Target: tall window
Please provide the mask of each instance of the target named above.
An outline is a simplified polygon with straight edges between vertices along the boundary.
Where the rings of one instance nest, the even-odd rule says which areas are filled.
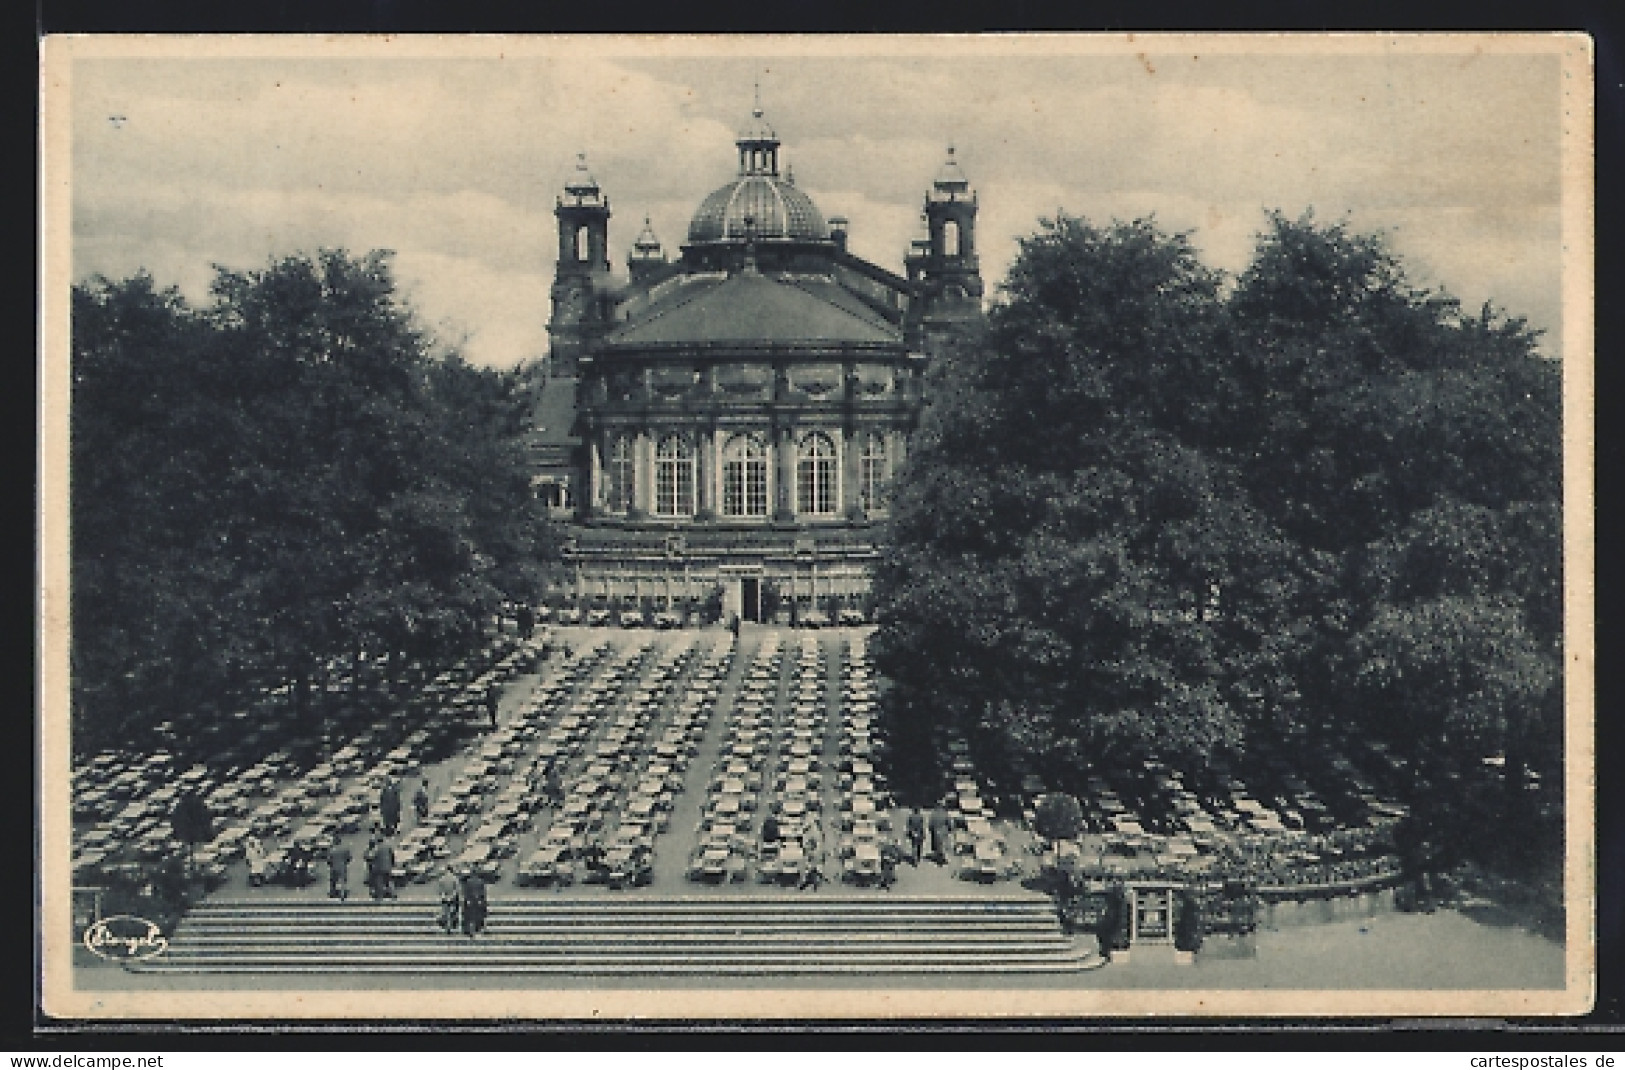
[[[578,263],[586,263],[590,257],[589,232],[585,226],[578,226],[575,232],[574,244],[575,258]]]
[[[695,458],[692,446],[683,436],[672,434],[660,439],[656,452],[655,515],[670,517],[691,516],[694,511],[695,479]]]
[[[833,515],[837,508],[837,460],[834,445],[828,436],[818,431],[806,436],[801,443],[797,467],[798,512],[804,515]]]
[[[951,219],[945,221],[943,229],[943,252],[945,256],[956,257],[961,254],[960,241],[960,230],[957,221]]]
[[[860,459],[860,485],[859,490],[861,505],[866,512],[874,512],[882,508],[882,495],[890,475],[885,440],[881,434],[871,432],[864,437]]]
[[[761,517],[767,515],[768,501],[768,470],[767,449],[760,437],[753,435],[736,435],[725,443],[723,452],[722,473],[723,477],[722,500],[722,515],[733,517]]]
[[[625,514],[632,504],[635,472],[635,465],[632,444],[627,436],[617,436],[611,441],[604,491],[604,506],[607,512]]]

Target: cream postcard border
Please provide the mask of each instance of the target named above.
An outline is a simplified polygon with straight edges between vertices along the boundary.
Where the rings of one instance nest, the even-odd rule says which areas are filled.
[[[39,896],[36,933],[42,1009],[53,1018],[97,1020],[508,1019],[546,1020],[1112,1016],[1511,1016],[1580,1014],[1590,1009],[1595,996],[1594,739],[1594,185],[1593,46],[1584,34],[1001,34],[970,36],[626,36],[54,36],[41,48],[41,256],[39,387],[37,717]],[[1293,991],[751,988],[743,989],[309,990],[88,991],[74,988],[71,944],[68,469],[72,147],[70,121],[73,63],[91,57],[199,58],[204,57],[497,57],[554,55],[875,56],[1134,54],[1148,48],[1202,53],[1319,55],[1436,54],[1446,63],[1483,53],[1539,53],[1559,56],[1563,83],[1561,232],[1563,249],[1564,560],[1566,633],[1566,975],[1563,989],[1522,991],[1344,990]]]

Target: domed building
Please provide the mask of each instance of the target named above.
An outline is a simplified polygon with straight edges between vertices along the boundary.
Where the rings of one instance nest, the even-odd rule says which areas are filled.
[[[875,554],[874,534],[920,413],[925,364],[951,342],[960,323],[980,315],[983,289],[974,248],[976,197],[950,153],[924,201],[927,236],[913,244],[901,275],[849,253],[846,220],[826,217],[780,164],[780,141],[758,106],[737,139],[737,174],[699,202],[678,259],[670,260],[646,220],[629,254],[626,279],[613,277],[608,257],[610,202],[582,159],[557,202],[559,253],[552,299],[550,362],[538,409],[539,481],[567,528],[568,586],[584,605],[631,600],[680,607],[704,603],[720,592],[725,613],[756,621],[773,608],[820,612],[862,604]]]

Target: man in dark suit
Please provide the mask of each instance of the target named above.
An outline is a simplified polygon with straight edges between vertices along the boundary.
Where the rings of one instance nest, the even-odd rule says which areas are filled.
[[[947,853],[950,848],[951,828],[948,817],[944,809],[939,805],[932,810],[928,823],[930,835],[932,859],[940,866],[947,863]]]
[[[926,834],[925,821],[918,807],[911,809],[906,820],[906,833],[912,849],[912,864],[917,867],[921,861]]]
[[[380,795],[380,814],[385,836],[393,836],[398,829],[400,820],[401,802],[399,783],[391,776],[383,786]]]
[[[461,878],[461,889],[463,930],[466,935],[473,936],[484,930],[488,908],[487,891],[485,881],[473,867],[467,867]]]
[[[370,849],[369,880],[373,899],[394,898],[393,873],[395,862],[393,849],[387,839],[380,839],[374,847]]]

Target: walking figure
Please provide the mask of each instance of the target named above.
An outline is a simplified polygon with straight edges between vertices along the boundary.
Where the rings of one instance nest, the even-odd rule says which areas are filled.
[[[328,850],[327,857],[329,872],[329,898],[348,899],[348,869],[351,859],[351,850],[340,840]]]
[[[385,836],[392,836],[397,832],[400,820],[401,802],[399,782],[391,777],[386,780],[380,794],[380,815]]]
[[[419,783],[413,797],[413,804],[417,819],[420,824],[427,818],[430,806],[430,799],[425,782]]]
[[[917,867],[922,859],[923,846],[926,836],[925,821],[920,811],[917,807],[910,810],[906,822],[907,836],[912,848],[912,864]]]
[[[393,886],[394,852],[387,839],[376,839],[369,846],[367,854],[370,892],[372,898],[376,900],[395,897]]]
[[[486,704],[488,709],[491,729],[498,728],[498,716],[500,700],[500,688],[494,682],[489,688],[487,692]]]
[[[939,804],[932,812],[929,818],[929,828],[933,861],[940,866],[945,865],[947,861],[947,853],[951,848],[950,842],[951,830],[946,812]]]
[[[441,928],[448,934],[457,932],[461,925],[460,908],[461,885],[458,875],[451,866],[447,866],[442,872],[437,885],[440,907],[439,923]]]
[[[462,924],[465,935],[473,936],[484,931],[488,907],[486,886],[483,877],[472,867],[465,867],[461,882]]]

